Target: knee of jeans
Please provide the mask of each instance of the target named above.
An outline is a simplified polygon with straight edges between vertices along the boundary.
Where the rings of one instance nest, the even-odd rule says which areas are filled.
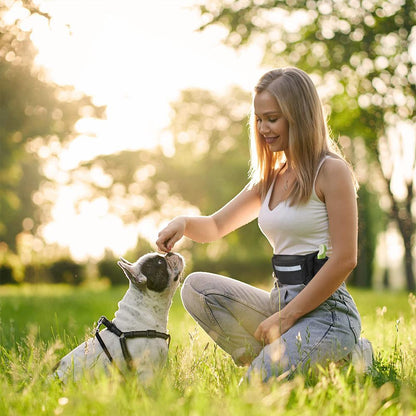
[[[197,284],[199,276],[199,273],[195,272],[188,275],[185,280],[182,286],[181,291],[181,296],[182,302],[186,309],[189,310],[189,308],[195,301],[196,294],[199,298],[199,293],[195,287]]]
[[[246,374],[246,378],[249,382],[254,375],[265,382],[272,377],[285,377],[290,374],[291,369],[289,361],[289,357],[285,354],[285,346],[278,340],[273,343],[265,346],[258,356],[253,360]]]
[[[186,277],[184,281],[183,286],[192,284],[193,286],[196,281],[197,283],[199,276],[200,278],[200,273],[196,272],[192,272]]]

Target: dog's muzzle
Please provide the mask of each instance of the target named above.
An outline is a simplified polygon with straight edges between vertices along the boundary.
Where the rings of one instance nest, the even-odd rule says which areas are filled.
[[[168,264],[168,266],[171,270],[175,272],[175,276],[173,280],[176,282],[180,277],[183,271],[184,265],[184,261],[181,255],[178,254],[173,252],[170,252],[166,254],[165,258]]]

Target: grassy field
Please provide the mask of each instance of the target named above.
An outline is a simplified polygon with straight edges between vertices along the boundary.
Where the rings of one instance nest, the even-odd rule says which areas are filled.
[[[231,359],[211,342],[182,308],[179,296],[175,297],[169,320],[169,328],[172,338],[167,368],[153,384],[145,389],[139,385],[134,376],[122,379],[116,374],[111,378],[103,376],[93,378],[85,377],[81,382],[64,386],[48,376],[57,360],[90,335],[96,321],[102,315],[112,318],[126,287],[107,287],[83,288],[47,286],[0,287],[0,415],[203,415],[321,415],[416,415],[416,298],[405,293],[395,293],[351,290],[361,312],[363,321],[363,335],[373,342],[376,357],[374,372],[370,375],[356,374],[353,368],[331,366],[312,376],[297,376],[290,380],[274,380],[265,384],[255,380],[249,385],[238,383],[245,370],[234,365]]]

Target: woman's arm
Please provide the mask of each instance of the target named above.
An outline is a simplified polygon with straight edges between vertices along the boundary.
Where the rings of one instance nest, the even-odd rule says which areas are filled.
[[[357,214],[356,195],[350,171],[346,164],[342,160],[328,159],[322,167],[317,178],[316,187],[317,194],[326,204],[329,222],[329,230],[332,246],[332,254],[323,267],[301,292],[287,305],[279,312],[268,318],[260,324],[255,333],[256,338],[267,343],[271,342],[289,329],[300,318],[316,308],[330,296],[348,276],[356,265],[357,253]]]
[[[181,216],[174,219],[163,229],[159,233],[156,243],[159,249],[166,252],[171,251],[176,242],[184,236],[188,237],[194,241],[204,243],[214,241],[226,235],[236,229],[248,223],[257,217],[261,203],[260,197],[256,189],[245,187],[242,191],[222,208],[210,216],[197,216],[193,217]]]

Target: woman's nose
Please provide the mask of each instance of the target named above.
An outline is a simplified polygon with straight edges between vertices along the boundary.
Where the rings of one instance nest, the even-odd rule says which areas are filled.
[[[269,127],[268,129],[267,123],[263,122],[259,122],[259,127],[258,125],[259,132],[263,135],[268,132],[269,132]]]

